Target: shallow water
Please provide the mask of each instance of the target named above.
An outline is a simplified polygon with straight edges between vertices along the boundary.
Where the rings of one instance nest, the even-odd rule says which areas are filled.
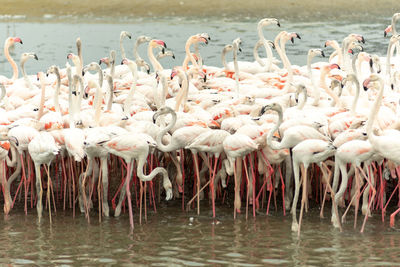
[[[258,214],[256,219],[246,220],[243,213],[233,221],[233,208],[217,203],[217,220],[213,220],[210,213],[211,207],[203,201],[201,216],[197,216],[194,211],[182,212],[179,201],[162,202],[156,213],[149,211],[148,222],[139,226],[137,210],[134,215],[135,229],[130,234],[128,213],[124,213],[120,218],[105,218],[99,224],[97,212],[92,212],[90,224],[80,213],[74,219],[71,212],[58,209],[51,226],[45,211],[42,223],[38,223],[35,209],[29,210],[27,217],[20,206],[13,210],[9,216],[0,218],[0,265],[55,266],[112,266],[152,265],[156,266],[177,265],[202,266],[206,265],[255,266],[277,265],[288,266],[336,266],[351,265],[392,266],[400,263],[400,241],[397,228],[389,228],[387,221],[383,224],[378,213],[369,219],[364,234],[359,233],[362,217],[356,230],[353,229],[353,215],[351,211],[342,233],[332,227],[328,208],[325,213],[325,219],[320,219],[318,207],[305,214],[300,240],[290,229],[291,215],[283,216],[281,210],[271,211],[270,215]],[[21,0],[4,0],[0,19],[0,41],[9,36],[18,36],[24,41],[23,45],[16,44],[13,54],[16,59],[23,52],[36,52],[39,58],[37,62],[31,60],[26,63],[27,72],[31,74],[45,70],[52,64],[64,66],[68,52],[75,52],[75,41],[78,36],[82,39],[84,62],[96,61],[109,54],[110,48],[119,51],[119,33],[123,30],[131,32],[134,38],[142,34],[164,40],[177,56],[176,61],[169,58],[162,60],[163,65],[169,68],[182,63],[184,55],[184,43],[190,35],[202,32],[208,32],[212,39],[209,45],[199,48],[206,64],[221,66],[220,55],[223,46],[239,36],[243,41],[243,53],[239,55],[239,60],[252,60],[252,48],[257,39],[256,28],[257,21],[264,17],[278,17],[281,22],[281,28],[271,26],[265,30],[266,38],[271,39],[281,30],[300,33],[302,39],[287,45],[287,51],[292,64],[304,65],[308,48],[323,48],[325,40],[334,39],[340,41],[349,33],[363,34],[367,43],[363,46],[367,52],[385,55],[389,38],[383,38],[383,31],[390,22],[391,14],[395,12],[397,1],[384,1],[378,6],[375,1],[332,1],[319,4],[314,1],[280,1],[265,8],[267,1],[246,1],[248,5],[235,5],[236,1],[204,1],[200,4],[184,1],[153,1],[148,8],[140,1],[135,1],[137,6],[118,6],[122,1],[104,1],[96,7],[90,6],[87,0],[77,1],[41,0],[30,6]],[[0,75],[11,76],[11,68],[0,53]],[[128,55],[132,55],[133,40],[125,40],[124,44]],[[143,46],[140,51],[145,59],[146,50]],[[328,48],[325,53],[329,55],[332,49]]]
[[[58,210],[50,226],[46,211],[41,223],[37,222],[36,212],[32,209],[26,217],[21,209],[13,210],[9,217],[0,219],[1,228],[0,235],[0,264],[25,265],[100,266],[110,266],[114,264],[119,266],[144,265],[161,266],[170,265],[203,266],[209,265],[252,266],[278,265],[285,266],[340,266],[347,265],[392,266],[400,263],[398,229],[388,229],[388,223],[381,223],[379,213],[369,219],[364,234],[359,233],[361,218],[355,231],[353,227],[353,215],[350,211],[342,233],[332,227],[329,221],[330,217],[327,210],[325,219],[319,219],[319,208],[314,208],[304,215],[303,225],[300,239],[290,229],[291,215],[283,216],[282,211],[273,211],[267,216],[263,212],[257,215],[256,219],[250,218],[246,221],[244,213],[233,221],[233,210],[225,205],[217,205],[217,219],[213,220],[209,212],[210,206],[203,203],[201,216],[196,216],[195,211],[181,212],[179,200],[158,206],[157,213],[149,210],[147,223],[139,225],[137,211],[134,215],[135,230],[130,234],[128,213],[123,214],[120,218],[105,218],[99,224],[97,213],[92,212],[90,224],[80,213],[73,219],[71,212]]]
[[[63,67],[67,61],[66,57],[68,53],[72,52],[76,53],[75,39],[80,37],[82,41],[84,65],[93,61],[98,62],[100,58],[108,56],[111,49],[119,51],[119,34],[123,29],[132,33],[134,39],[140,35],[145,35],[165,41],[169,49],[174,51],[176,59],[168,58],[162,59],[161,62],[165,68],[181,65],[185,56],[184,47],[187,38],[195,33],[207,32],[211,38],[210,43],[199,48],[206,65],[221,66],[221,52],[224,46],[239,37],[243,40],[242,51],[238,60],[253,61],[253,46],[258,39],[256,29],[258,19],[249,19],[241,21],[236,21],[220,18],[200,18],[196,19],[182,18],[167,19],[163,18],[155,20],[145,18],[134,22],[124,23],[71,23],[46,21],[42,22],[24,22],[17,20],[13,22],[0,21],[0,39],[4,39],[8,36],[18,36],[24,41],[23,45],[15,44],[14,55],[15,60],[19,59],[19,55],[24,52],[35,52],[39,58],[39,61],[29,60],[25,65],[28,74],[34,74],[40,71],[44,71],[53,64]],[[323,48],[326,40],[341,40],[350,33],[362,34],[365,38],[366,42],[364,46],[365,51],[383,56],[386,52],[389,38],[383,38],[383,32],[390,21],[390,17],[375,23],[365,22],[337,21],[319,22],[295,22],[281,19],[281,28],[272,25],[264,30],[266,38],[271,40],[282,30],[296,32],[301,36],[301,40],[296,39],[294,44],[288,43],[286,47],[288,56],[292,64],[305,65],[308,50],[312,48]],[[11,67],[3,56],[0,59],[0,75],[11,76]],[[124,40],[124,46],[128,57],[133,58],[133,50],[134,40]],[[146,47],[142,46],[139,51],[143,58],[147,60],[147,52]],[[334,50],[330,47],[324,49],[327,56]],[[121,60],[120,53],[117,53],[117,63]],[[327,59],[318,58],[313,61],[322,61]],[[228,61],[231,60],[231,55],[227,55]]]

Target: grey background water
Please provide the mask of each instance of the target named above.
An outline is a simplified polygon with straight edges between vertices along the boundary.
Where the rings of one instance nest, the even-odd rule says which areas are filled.
[[[108,56],[111,49],[119,50],[119,35],[122,30],[130,31],[134,39],[140,35],[144,35],[163,40],[167,43],[168,48],[174,51],[176,59],[167,58],[162,60],[162,64],[167,68],[182,64],[184,57],[184,46],[188,37],[197,33],[207,32],[211,38],[211,42],[206,46],[202,46],[200,49],[206,65],[222,66],[220,56],[223,47],[239,36],[243,42],[243,53],[239,55],[239,60],[254,60],[252,52],[255,43],[258,39],[256,29],[258,19],[243,19],[243,21],[234,21],[229,19],[207,18],[174,18],[153,20],[145,18],[134,22],[124,23],[80,23],[74,19],[72,23],[59,22],[55,23],[47,20],[40,22],[24,22],[17,20],[13,22],[0,21],[0,38],[4,39],[11,35],[20,37],[23,41],[23,45],[15,44],[14,56],[17,60],[22,52],[35,52],[39,58],[38,62],[30,61],[25,64],[28,73],[33,74],[39,71],[43,71],[54,64],[64,67],[67,60],[66,55],[71,52],[76,53],[75,41],[78,36],[82,39],[84,63],[98,62],[100,58]],[[366,38],[365,51],[381,55],[385,55],[389,38],[383,38],[383,31],[390,22],[390,17],[373,23],[364,21],[354,22],[349,21],[297,22],[281,19],[281,28],[272,25],[264,30],[266,38],[272,40],[280,30],[299,33],[302,38],[301,40],[296,39],[294,44],[287,44],[287,53],[292,64],[305,65],[307,52],[311,48],[324,48],[324,41],[334,39],[340,41],[350,33],[360,33]],[[0,57],[0,73],[4,75],[11,75],[11,69],[5,58]],[[128,56],[133,58],[133,48],[134,40],[124,40],[124,46]],[[139,50],[143,58],[147,58],[147,51],[145,45]],[[334,49],[326,47],[325,51],[328,56]]]
[[[73,219],[71,211],[63,211],[59,208],[50,226],[46,213],[41,223],[37,223],[36,210],[29,210],[27,217],[19,204],[9,215],[0,217],[0,265],[55,266],[116,266],[150,265],[158,266],[175,265],[202,266],[206,265],[255,266],[279,265],[286,266],[389,266],[400,265],[400,248],[399,228],[389,228],[387,222],[381,223],[379,212],[368,220],[364,235],[359,233],[360,225],[354,231],[352,212],[348,218],[342,234],[330,225],[329,208],[325,213],[325,219],[320,219],[317,204],[305,215],[300,239],[290,231],[291,219],[290,215],[283,216],[281,209],[271,211],[270,215],[258,214],[256,219],[246,220],[242,214],[234,221],[232,205],[217,203],[217,220],[213,220],[210,212],[211,208],[207,200],[203,201],[201,215],[197,216],[194,211],[182,212],[179,199],[158,206],[158,214],[150,211],[148,221],[139,226],[137,209],[134,214],[135,230],[130,234],[128,215],[124,212],[120,218],[105,218],[100,224],[97,220],[97,213],[92,211],[90,224],[80,213]],[[365,51],[385,55],[388,39],[383,38],[383,31],[390,22],[390,17],[396,7],[385,7],[374,1],[360,1],[369,5],[361,5],[355,10],[353,1],[348,3],[349,8],[340,8],[346,1],[340,1],[324,6],[312,1],[302,1],[302,7],[296,10],[296,1],[279,1],[293,6],[280,8],[275,0],[271,6],[277,12],[264,12],[250,6],[264,1],[251,1],[241,6],[218,6],[218,1],[201,1],[211,5],[208,10],[199,4],[196,9],[186,8],[187,14],[198,13],[196,17],[182,16],[174,17],[172,11],[181,14],[185,12],[185,6],[174,0],[175,6],[168,6],[168,1],[153,1],[161,8],[153,10],[142,6],[138,9],[131,9],[132,13],[145,15],[139,18],[127,15],[123,8],[92,10],[87,14],[85,10],[75,9],[77,13],[59,12],[79,2],[88,5],[88,1],[37,1],[37,8],[31,5],[32,15],[27,12],[30,6],[11,8],[10,0],[4,0],[6,4],[1,7],[0,40],[4,40],[7,36],[19,36],[24,41],[23,45],[16,44],[13,54],[17,59],[22,52],[36,52],[39,58],[38,62],[30,61],[25,65],[29,74],[45,70],[51,65],[65,66],[67,52],[75,52],[75,41],[77,37],[82,38],[84,61],[88,63],[108,55],[111,48],[119,51],[119,33],[123,30],[131,32],[134,38],[143,34],[164,40],[175,53],[177,60],[163,59],[162,63],[169,68],[182,63],[184,55],[184,43],[190,35],[202,32],[208,32],[212,39],[209,45],[200,47],[206,64],[220,66],[220,52],[223,46],[239,36],[243,41],[243,53],[239,55],[240,60],[252,60],[252,48],[257,39],[256,28],[257,21],[264,17],[277,17],[281,20],[282,28],[271,26],[265,30],[265,36],[270,40],[281,30],[300,33],[302,39],[286,46],[292,64],[305,65],[307,51],[311,48],[322,48],[325,41],[329,39],[342,40],[348,33],[360,33],[366,38]],[[0,75],[11,75],[11,69],[0,52]],[[128,55],[132,56],[133,41],[126,40],[124,44]],[[53,9],[52,3],[64,3],[65,7],[59,10]],[[121,1],[103,1],[99,6],[110,4]],[[159,13],[164,16],[155,19],[150,16]],[[142,46],[141,54],[146,56],[146,50]],[[331,49],[324,49],[330,55]]]

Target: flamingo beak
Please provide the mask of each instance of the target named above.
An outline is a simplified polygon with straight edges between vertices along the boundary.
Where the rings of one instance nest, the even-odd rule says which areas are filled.
[[[281,27],[280,23],[277,19],[277,26],[280,27]]]
[[[323,51],[321,51],[321,56],[324,57],[325,57],[325,55]]]
[[[369,83],[370,83],[370,79],[368,77],[363,83],[364,92],[365,91],[369,90],[368,89]]]
[[[156,122],[156,118],[157,120],[158,115],[159,114],[155,113],[152,118],[154,125]]]
[[[22,40],[18,37],[16,37],[12,40],[15,42],[20,42],[18,43],[23,44]]]
[[[372,58],[369,60],[369,64],[372,69],[373,66],[373,62]]]

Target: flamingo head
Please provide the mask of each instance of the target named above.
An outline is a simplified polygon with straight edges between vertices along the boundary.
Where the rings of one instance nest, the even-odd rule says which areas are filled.
[[[160,40],[158,40],[154,39],[150,41],[151,44],[155,46],[160,46],[164,48],[167,48],[167,46],[164,41]]]
[[[267,26],[271,24],[275,24],[279,27],[280,27],[280,23],[278,19],[274,18],[263,18],[265,19],[261,19],[258,24],[259,26],[263,27]]]
[[[129,63],[129,59],[125,58],[123,60],[122,58],[121,65],[128,65]]]
[[[101,58],[99,61],[99,65],[101,65],[103,63],[107,65],[111,64],[110,63],[110,59],[107,57],[103,57],[105,58]]]
[[[330,70],[335,69],[341,69],[339,65],[335,63],[331,64],[328,65],[329,69],[332,69]]]
[[[268,110],[274,110],[278,112],[282,112],[282,108],[280,104],[276,103],[272,103],[267,105],[266,105],[261,108],[260,112],[260,116],[261,116]]]
[[[384,31],[384,36],[385,38],[388,34],[388,33],[392,32],[392,26],[390,25],[388,25]]]
[[[348,37],[349,38],[351,39],[349,40],[355,40],[361,43],[365,44],[365,40],[363,36],[359,34],[357,34],[351,33],[353,34],[349,34]]]
[[[172,80],[178,73],[179,72],[175,69],[173,69],[171,73],[171,77],[170,75],[171,79]]]
[[[160,108],[159,107],[158,111],[153,114],[153,123],[155,123],[158,117],[165,114],[172,113],[170,114],[175,114],[175,111],[171,108],[167,106],[164,106]]]
[[[292,43],[294,43],[294,38],[296,38],[301,39],[300,35],[298,33],[292,32],[294,33],[289,33],[289,37]]]
[[[132,37],[130,33],[126,31],[121,31],[120,35],[120,39],[125,38],[123,37],[128,37],[130,40],[131,38]]]
[[[369,88],[371,82],[370,78],[368,78],[364,80],[363,85],[364,91],[367,91]]]
[[[67,59],[71,59],[72,60],[76,57],[78,57],[72,53],[68,53],[70,54],[67,54]]]
[[[201,38],[203,38],[205,43],[208,44],[208,43],[211,39],[208,33],[202,33],[200,34]]]
[[[310,49],[308,53],[308,55],[310,55],[314,56],[319,55],[323,57],[325,57],[325,55],[322,49]]]
[[[14,43],[18,43],[17,42],[21,44],[23,44],[22,40],[18,37],[13,37],[12,40]]]

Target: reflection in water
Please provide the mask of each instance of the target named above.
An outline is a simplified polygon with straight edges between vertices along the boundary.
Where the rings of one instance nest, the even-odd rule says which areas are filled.
[[[137,225],[132,235],[129,235],[129,225],[128,214],[123,214],[121,218],[107,218],[100,223],[88,224],[83,214],[73,219],[70,213],[58,212],[51,226],[46,220],[40,224],[32,223],[36,218],[36,214],[32,212],[25,216],[22,210],[14,210],[9,219],[1,219],[2,229],[0,233],[0,263],[39,265],[48,264],[77,266],[75,265],[124,264],[140,263],[144,265],[189,265],[194,266],[232,264],[249,266],[278,265],[325,265],[337,261],[337,265],[394,264],[398,262],[398,249],[400,242],[396,232],[387,228],[377,215],[370,217],[364,235],[353,229],[353,217],[349,217],[342,234],[333,228],[328,219],[319,219],[317,209],[311,209],[304,219],[304,227],[300,238],[290,230],[291,220],[279,212],[270,216],[260,215],[255,220],[251,219],[246,221],[244,216],[240,216],[235,222],[232,218],[232,210],[220,206],[218,224],[210,216],[204,215],[196,216],[194,212],[182,213],[179,209],[179,200],[175,204],[162,207],[155,213],[149,213],[148,223],[139,226],[135,215]],[[206,210],[209,206],[205,205],[201,209]],[[190,217],[194,218],[192,223]]]

